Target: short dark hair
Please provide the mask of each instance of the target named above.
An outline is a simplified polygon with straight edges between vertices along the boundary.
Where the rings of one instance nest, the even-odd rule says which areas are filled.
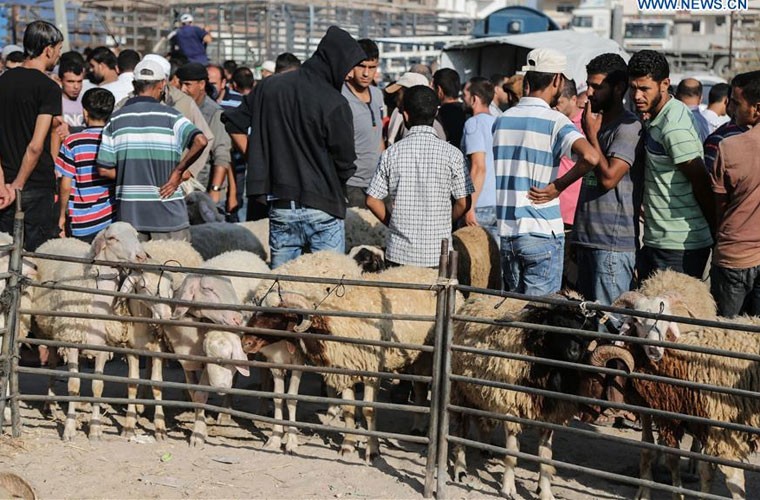
[[[236,61],[232,60],[225,60],[222,65],[223,69],[231,74],[238,68],[238,65]]]
[[[630,59],[628,65],[628,73],[630,78],[639,78],[649,76],[655,81],[660,82],[669,77],[669,65],[667,60],[663,54],[652,50],[641,50],[633,55]]]
[[[691,78],[685,78],[678,83],[676,90],[676,98],[679,99],[686,97],[697,97],[701,99],[703,90],[702,83],[698,80]],[[692,83],[694,80],[696,84]]]
[[[23,63],[26,58],[26,57],[22,51],[15,51],[8,54],[8,55],[6,59],[7,62],[16,63]]]
[[[86,64],[85,58],[78,51],[72,50],[61,54],[59,64],[62,64],[67,61],[75,61],[84,67]]]
[[[563,97],[567,99],[571,99],[572,97],[577,96],[577,87],[574,79],[565,79],[565,83],[561,93],[561,97]]]
[[[730,87],[727,83],[719,83],[714,85],[713,85],[709,92],[708,103],[710,104],[714,104],[723,100],[727,98],[729,93]]]
[[[469,93],[474,96],[478,97],[484,105],[488,105],[493,101],[495,92],[494,89],[494,85],[491,80],[479,76],[469,79]]]
[[[134,94],[139,95],[149,89],[153,88],[159,84],[162,80],[158,81],[154,81],[134,80],[133,82]]]
[[[62,79],[65,73],[72,73],[76,75],[82,75],[84,72],[84,65],[78,60],[74,58],[67,58],[66,60],[62,59],[59,63],[58,76]]]
[[[501,87],[504,83],[504,81],[508,78],[507,75],[500,73],[496,73],[491,75],[489,79],[493,86],[496,87]]]
[[[141,60],[140,54],[136,51],[131,49],[126,49],[121,51],[117,59],[117,64],[119,72],[121,73],[133,71],[136,66]]]
[[[403,98],[403,109],[408,114],[409,120],[406,126],[410,128],[419,125],[424,125],[431,126],[435,120],[440,102],[436,94],[430,87],[422,85],[417,85],[405,90]]]
[[[628,83],[628,66],[620,55],[615,53],[606,53],[595,57],[586,65],[586,71],[588,75],[596,75],[601,74],[605,75],[605,81],[611,86],[615,86],[622,82],[626,87]]]
[[[288,70],[298,68],[301,66],[301,62],[293,53],[286,52],[277,56],[275,63],[275,73],[281,73]]]
[[[751,104],[755,104],[760,102],[760,71],[753,71],[739,74],[734,77],[731,82],[731,86],[742,89],[744,98]]]
[[[95,87],[86,91],[82,97],[82,107],[87,111],[91,118],[104,121],[108,119],[113,111],[115,104],[115,97],[109,90],[102,88]]]
[[[366,60],[375,60],[379,59],[379,49],[376,43],[372,39],[364,38],[366,39],[361,39],[357,42],[362,49],[366,55]]]
[[[530,92],[534,92],[541,91],[549,87],[557,74],[558,73],[551,73],[532,71],[527,71],[524,76],[523,88],[527,84]]]
[[[30,59],[34,59],[38,57],[43,53],[44,49],[51,46],[54,47],[63,41],[63,36],[60,30],[55,26],[48,22],[39,20],[29,23],[25,30],[23,39],[24,55]]]
[[[459,74],[454,70],[450,68],[442,68],[435,72],[433,76],[433,86],[441,89],[445,97],[454,98],[458,97],[461,86]]]
[[[232,80],[235,86],[240,89],[245,90],[252,89],[254,85],[254,75],[251,69],[247,67],[239,67],[235,69],[232,75]]]
[[[95,48],[90,54],[88,58],[88,62],[93,60],[97,63],[102,63],[106,65],[109,69],[116,70],[118,61],[116,56],[109,48],[104,46],[100,46]]]

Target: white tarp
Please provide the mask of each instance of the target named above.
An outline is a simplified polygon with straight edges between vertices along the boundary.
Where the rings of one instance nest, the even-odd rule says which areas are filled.
[[[585,67],[590,60],[598,55],[609,52],[618,53],[627,61],[630,57],[617,42],[589,33],[583,33],[567,30],[560,30],[507,36],[480,38],[450,44],[445,47],[441,56],[441,66],[453,68],[459,72],[461,78],[465,80],[478,75],[488,77],[496,72],[511,75],[520,70],[525,63],[528,52],[535,48],[544,47],[556,49],[568,57],[568,70],[577,83],[586,81]]]

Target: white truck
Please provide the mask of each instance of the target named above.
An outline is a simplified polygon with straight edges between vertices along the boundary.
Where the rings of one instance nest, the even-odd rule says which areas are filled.
[[[729,69],[729,51],[731,32],[731,21],[728,12],[703,13],[673,12],[641,12],[636,9],[636,2],[616,0],[590,0],[583,3],[573,11],[572,29],[577,31],[594,32],[600,36],[615,39],[629,52],[650,49],[663,52],[669,60],[673,71],[682,72],[696,71],[711,72],[723,76]]]

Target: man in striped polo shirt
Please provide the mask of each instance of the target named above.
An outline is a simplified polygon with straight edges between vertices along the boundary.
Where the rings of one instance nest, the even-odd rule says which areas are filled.
[[[669,268],[701,279],[712,247],[711,225],[715,219],[715,206],[708,175],[704,165],[702,143],[694,126],[690,109],[669,94],[669,64],[662,54],[648,49],[635,53],[628,64],[631,93],[638,113],[644,117],[645,139],[644,224],[643,245],[639,266],[639,279],[644,280],[657,270]]]
[[[559,291],[562,279],[564,247],[564,228],[557,197],[561,191],[588,171],[596,167],[600,160],[598,153],[575,127],[567,117],[554,109],[567,79],[567,61],[564,55],[552,49],[538,48],[528,54],[528,64],[523,68],[529,89],[529,94],[495,120],[494,129],[494,148],[498,227],[500,237],[505,290],[532,295],[543,295]],[[560,159],[572,153],[579,155],[577,164],[561,178],[557,179]]]
[[[176,110],[160,103],[166,83],[166,76],[161,65],[155,61],[144,60],[135,69],[135,97],[129,99],[123,108],[114,114],[103,129],[102,140],[97,159],[99,174],[116,180],[117,219],[133,225],[139,231],[141,240],[156,239],[167,239],[190,240],[188,215],[183,195],[179,187],[184,171],[195,161],[207,144],[207,140],[199,130]],[[182,157],[184,149],[188,149],[188,154]]]

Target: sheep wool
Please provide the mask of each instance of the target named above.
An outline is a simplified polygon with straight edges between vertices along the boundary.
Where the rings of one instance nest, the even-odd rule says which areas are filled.
[[[499,249],[496,242],[487,230],[480,226],[466,226],[454,232],[452,236],[453,249],[459,253],[458,266],[458,280],[461,285],[499,290],[502,284],[501,265]]]
[[[249,252],[238,250],[224,253],[213,258],[205,262],[202,267],[216,270],[235,271],[266,274],[272,273],[265,262],[256,254]],[[252,304],[255,292],[263,279],[260,278],[228,276],[241,304]]]
[[[385,248],[388,232],[388,228],[379,221],[369,210],[355,207],[351,207],[346,210],[345,227],[345,233],[346,253],[352,248],[361,245],[370,245]]]

